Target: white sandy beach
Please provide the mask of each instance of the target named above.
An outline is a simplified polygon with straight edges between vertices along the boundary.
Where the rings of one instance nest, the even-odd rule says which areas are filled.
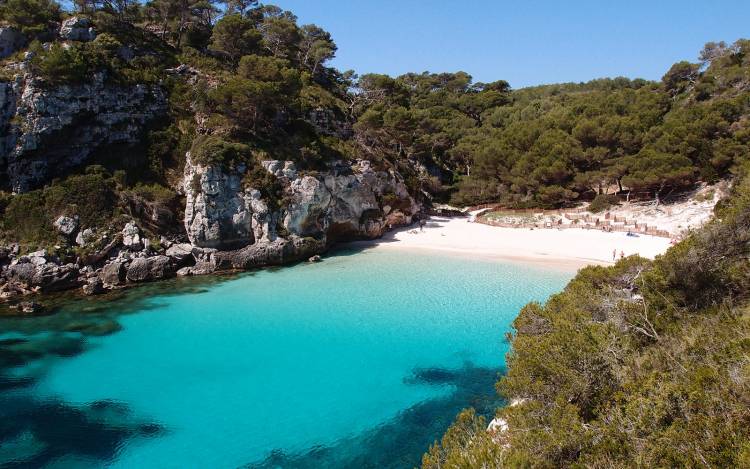
[[[416,225],[389,233],[374,243],[375,249],[431,250],[466,256],[503,259],[513,261],[541,263],[554,267],[575,269],[588,265],[613,265],[613,250],[618,260],[622,251],[625,256],[636,254],[652,259],[667,250],[670,245],[669,239],[644,235],[629,237],[623,232],[604,232],[596,230],[570,229],[565,230],[547,229],[501,228],[470,222],[465,218],[452,218],[432,217],[421,232]]]

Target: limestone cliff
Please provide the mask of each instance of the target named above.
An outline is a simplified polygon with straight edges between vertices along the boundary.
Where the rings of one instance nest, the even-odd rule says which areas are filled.
[[[43,82],[29,73],[22,73],[13,82],[0,82],[0,175],[7,174],[7,189],[17,192],[23,192],[38,186],[85,162],[93,152],[104,145],[122,143],[131,144],[137,142],[146,123],[166,111],[166,97],[160,87],[148,85],[121,86],[107,83],[105,74],[99,72],[84,84],[45,87]],[[23,71],[24,67],[22,63],[17,66]]]
[[[409,194],[400,176],[395,171],[374,170],[368,161],[359,160],[355,163],[337,162],[331,164],[328,170],[315,175],[300,175],[293,162],[265,161],[263,166],[283,183],[286,203],[276,210],[270,209],[260,190],[243,185],[243,176],[246,168],[241,165],[232,170],[225,170],[218,166],[195,164],[188,153],[183,178],[183,191],[186,197],[185,228],[191,243],[197,247],[231,250],[214,255],[216,268],[243,268],[282,263],[320,252],[329,244],[335,241],[378,237],[390,227],[410,223],[419,207]]]

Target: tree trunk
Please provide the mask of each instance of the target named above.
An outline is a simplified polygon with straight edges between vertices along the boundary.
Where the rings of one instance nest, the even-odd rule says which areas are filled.
[[[660,194],[664,188],[665,184],[663,183],[662,182],[658,190],[656,190],[655,195],[655,199],[656,203],[655,208],[658,208],[660,203]]]

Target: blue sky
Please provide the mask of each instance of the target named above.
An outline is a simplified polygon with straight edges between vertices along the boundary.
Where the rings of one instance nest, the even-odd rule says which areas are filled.
[[[478,81],[508,80],[514,88],[538,84],[573,81],[586,81],[594,78],[619,76],[659,79],[672,64],[680,60],[694,60],[705,42],[713,40],[733,41],[741,37],[750,37],[750,0],[631,0],[627,1],[605,0],[527,0],[423,1],[417,0],[276,0],[271,2],[294,12],[302,23],[316,23],[331,32],[339,50],[333,64],[342,70],[353,69],[359,73],[376,72],[397,75],[410,71],[419,72],[467,71]]]

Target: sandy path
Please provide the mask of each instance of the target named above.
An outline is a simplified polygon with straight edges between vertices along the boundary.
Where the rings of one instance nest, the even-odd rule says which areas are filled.
[[[636,254],[650,259],[665,252],[670,246],[669,239],[650,236],[628,237],[625,233],[617,232],[608,233],[595,230],[569,229],[565,230],[541,229],[502,228],[468,222],[466,218],[450,218],[432,217],[421,232],[413,227],[392,232],[370,244],[377,249],[412,249],[435,250],[458,255],[503,259],[512,261],[540,263],[556,268],[575,269],[591,264],[608,265],[613,264],[613,249],[619,257],[621,250],[626,256]]]

